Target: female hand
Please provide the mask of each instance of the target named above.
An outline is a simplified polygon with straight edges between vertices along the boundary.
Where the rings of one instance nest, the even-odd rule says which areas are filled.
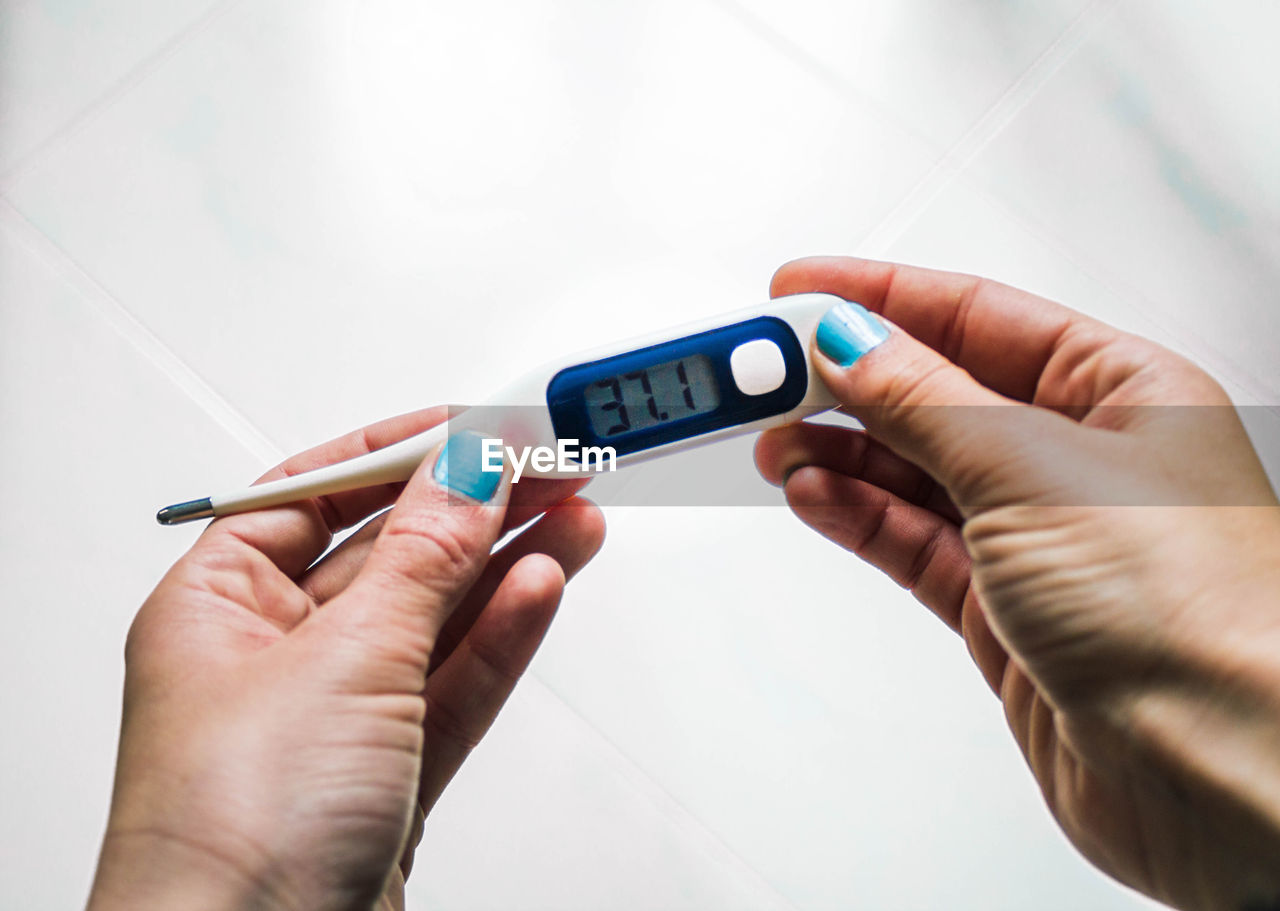
[[[424,818],[469,751],[482,737],[531,658],[553,615],[566,582],[600,548],[604,526],[597,508],[573,496],[581,482],[525,481],[512,490],[508,476],[480,475],[478,439],[459,434],[446,443],[448,471],[430,457],[407,485],[387,485],[216,520],[168,573],[139,612],[127,640],[124,714],[114,796],[90,908],[334,908],[403,907],[403,888]],[[269,480],[353,457],[427,429],[445,419],[444,407],[387,420],[292,458],[262,479]],[[374,519],[315,566],[335,532],[394,502],[393,510]],[[542,513],[543,517],[490,558],[496,539]]]
[[[883,316],[837,306],[820,327],[813,356],[823,380],[867,432],[802,423],[771,431],[758,442],[757,463],[803,521],[883,570],[962,634],[977,665],[1004,703],[1008,723],[1059,824],[1074,844],[1102,870],[1149,895],[1186,909],[1280,908],[1280,507],[1228,397],[1205,373],[1165,349],[1028,294],[977,278],[852,259],[810,259],[788,264],[774,277],[773,294],[829,291]]]

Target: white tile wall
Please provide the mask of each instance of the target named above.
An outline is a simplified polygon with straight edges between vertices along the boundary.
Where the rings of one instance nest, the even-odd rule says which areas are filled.
[[[148,356],[118,332],[105,301],[63,262],[46,260],[38,240],[11,210],[0,208],[0,417],[5,442],[0,458],[5,637],[0,671],[1,767],[0,811],[0,905],[16,908],[73,908],[86,897],[109,800],[118,722],[124,638],[133,613],[159,576],[196,535],[192,529],[165,535],[142,506],[202,480],[202,473],[225,469],[251,475],[257,462]]]
[[[34,160],[42,150],[82,122],[86,115],[109,104],[182,44],[183,38],[212,22],[228,0],[7,0],[3,10],[4,20],[0,30],[0,174],[15,171]]]
[[[548,355],[690,317],[690,309],[713,313],[767,295],[767,278],[781,255],[847,247],[871,228],[928,165],[927,149],[859,105],[849,105],[714,7],[669,1],[638,8],[578,1],[448,6],[399,3],[353,6],[346,0],[310,3],[304,17],[295,3],[273,0],[237,6],[8,189],[9,198],[47,235],[130,307],[133,313],[288,451],[366,421],[373,402],[381,413],[410,409],[432,394],[463,401],[488,392],[494,374],[530,367]],[[626,52],[604,53],[599,42],[626,43]]]
[[[945,3],[928,0],[900,0],[894,4],[877,0],[715,0],[727,12],[756,29],[776,49],[819,78],[878,105],[887,114],[933,142],[946,146],[957,142],[1009,91],[1038,59],[1057,53],[1057,46],[1074,21],[1101,4],[1084,0],[961,0]]]
[[[607,5],[587,0],[144,2],[22,0],[0,6],[0,489],[10,632],[1,671],[0,905],[51,910],[83,900],[109,795],[124,631],[140,598],[193,534],[152,525],[156,505],[247,480],[274,457],[372,419],[434,401],[467,401],[544,356],[763,298],[774,266],[805,252],[860,252],[989,274],[1058,299],[1183,350],[1215,371],[1241,403],[1280,406],[1280,335],[1271,288],[1278,248],[1280,105],[1268,43],[1277,15],[1267,2],[936,0],[667,0]],[[529,679],[434,814],[409,894],[414,908],[1126,909],[1149,906],[1080,861],[1049,820],[991,699],[955,638],[889,582],[798,525],[782,507],[612,510],[609,546],[576,582]],[[1257,409],[1259,439],[1280,440],[1274,410]],[[718,449],[726,464],[746,464],[748,443]]]
[[[1274,52],[1270,40],[1280,17],[1274,3],[1244,2],[1210,8],[1200,4],[1140,2],[1115,6],[1079,51],[974,162],[971,176],[1065,250],[1122,291],[1126,298],[1186,343],[1199,357],[1272,405],[1280,401],[1280,313],[1274,292],[1280,275],[1280,175],[1275,166],[1280,147],[1280,93],[1274,91]]]

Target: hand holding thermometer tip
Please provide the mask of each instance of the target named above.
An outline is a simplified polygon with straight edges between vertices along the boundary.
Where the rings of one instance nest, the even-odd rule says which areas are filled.
[[[642,461],[734,436],[788,423],[836,406],[809,363],[808,346],[822,315],[840,300],[827,294],[801,294],[550,362],[503,388],[480,407],[467,410],[422,433],[366,455],[232,493],[171,505],[157,513],[159,523],[169,525],[265,508],[352,489],[407,480],[423,460],[449,436],[462,430],[472,430],[503,441],[504,448],[543,447],[563,450],[563,442],[574,441],[577,452],[596,456],[608,450],[620,465]],[[522,467],[525,474],[552,477],[575,476],[592,467],[590,457],[572,465],[537,463]]]

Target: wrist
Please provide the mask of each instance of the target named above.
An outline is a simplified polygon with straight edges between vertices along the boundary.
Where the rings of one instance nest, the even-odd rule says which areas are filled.
[[[1169,809],[1163,824],[1188,834],[1181,846],[1182,871],[1174,877],[1194,879],[1199,902],[1175,902],[1179,907],[1242,909],[1280,904],[1280,869],[1274,865],[1280,854],[1280,659],[1280,637],[1255,621],[1274,614],[1278,606],[1266,585],[1247,593],[1229,586],[1215,590],[1217,612],[1194,604],[1192,614],[1222,624],[1212,633],[1199,622],[1185,624],[1177,657],[1134,689],[1113,721],[1120,720],[1125,753],[1138,759],[1133,787]]]
[[[1273,908],[1280,904],[1280,871],[1275,865],[1280,846],[1280,707],[1237,685],[1220,689],[1208,686],[1195,692],[1153,691],[1137,701],[1129,715],[1129,744],[1137,761],[1129,789],[1135,800],[1164,809],[1151,817],[1162,820],[1161,828],[1185,833],[1175,856],[1164,857],[1161,863],[1170,881],[1184,886],[1160,897],[1177,907],[1215,909]],[[1193,893],[1199,900],[1190,903],[1184,897]]]
[[[183,839],[157,830],[141,829],[114,831],[108,828],[88,904],[89,911],[114,911],[127,908],[133,911],[180,908],[196,911],[268,911],[293,908],[262,872],[249,869],[231,858],[222,856],[195,840]]]

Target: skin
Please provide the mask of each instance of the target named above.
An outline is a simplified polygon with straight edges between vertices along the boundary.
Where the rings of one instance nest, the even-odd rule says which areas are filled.
[[[531,658],[556,610],[565,582],[599,549],[604,523],[596,507],[574,496],[578,482],[525,481],[512,489],[509,471],[492,502],[483,505],[451,495],[433,481],[431,456],[408,484],[367,489],[215,521],[167,574],[141,609],[128,635],[123,721],[114,796],[89,908],[280,909],[403,908],[405,883],[426,815],[471,749],[483,736]],[[390,444],[445,420],[444,407],[388,420],[290,459],[262,480],[308,470]],[[395,502],[394,509],[374,519],[316,565],[334,533]],[[502,532],[539,519],[490,558],[490,550]]]
[[[889,574],[961,634],[978,667],[1004,704],[1009,726],[1063,831],[1088,859],[1121,881],[1184,910],[1280,908],[1280,594],[1280,506],[1226,395],[1204,372],[1160,347],[1023,292],[971,277],[851,259],[811,259],[787,265],[774,278],[775,295],[822,290],[863,304],[891,324],[891,338],[845,370],[814,351],[819,374],[866,432],[802,423],[762,435],[756,461],[803,521]],[[129,634],[123,726],[113,803],[90,908],[398,908],[425,817],[470,750],[486,731],[547,630],[565,583],[601,546],[601,515],[566,482],[506,482],[486,506],[454,498],[433,483],[430,458],[408,486],[376,488],[215,521],[144,604]],[[440,409],[395,418],[291,459],[263,480],[345,459],[421,431],[445,418]],[[396,502],[318,564],[334,533]],[[542,515],[492,558],[500,533]]]
[[[757,464],[802,521],[885,572],[961,634],[976,664],[1004,705],[1009,726],[1059,825],[1077,848],[1106,874],[1184,910],[1280,908],[1280,506],[1227,395],[1201,369],[1160,347],[1029,294],[979,278],[846,258],[817,258],[788,263],[773,278],[773,295],[822,290],[861,303],[891,327],[890,338],[844,369],[813,348],[821,378],[866,431],[802,424],[769,431],[757,443]]]

